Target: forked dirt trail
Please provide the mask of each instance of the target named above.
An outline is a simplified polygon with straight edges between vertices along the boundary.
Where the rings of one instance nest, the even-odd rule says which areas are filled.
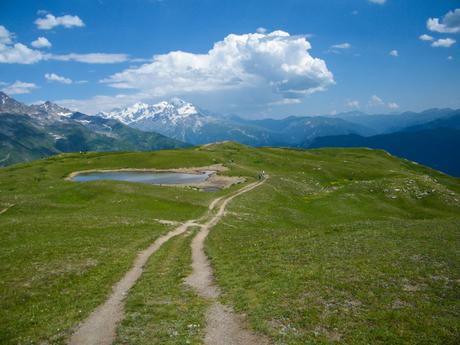
[[[218,288],[213,281],[213,275],[209,260],[204,252],[204,242],[212,227],[216,225],[224,215],[226,206],[232,199],[253,189],[263,184],[265,180],[259,182],[250,184],[234,194],[226,198],[216,199],[209,207],[211,211],[218,205],[218,211],[209,221],[202,225],[201,229],[192,242],[192,274],[186,279],[186,283],[195,288],[202,297],[208,298],[214,300],[211,306],[206,313],[206,326],[204,343],[207,345],[261,345],[270,344],[270,341],[265,337],[256,334],[248,330],[245,326],[245,321],[243,317],[234,313],[231,307],[224,306],[216,300],[220,293]]]
[[[139,253],[132,267],[119,282],[114,285],[112,293],[106,301],[92,312],[87,319],[82,322],[70,339],[68,345],[110,345],[115,340],[117,323],[123,319],[124,300],[128,292],[140,277],[144,267],[151,255],[157,251],[166,241],[187,231],[189,227],[197,226],[202,228],[192,242],[193,273],[187,278],[187,283],[196,288],[199,294],[205,297],[215,299],[219,296],[219,292],[213,283],[212,270],[203,249],[204,241],[210,230],[223,216],[227,205],[232,199],[261,185],[265,180],[245,186],[234,194],[227,197],[221,197],[214,200],[209,206],[210,215],[219,204],[217,213],[210,218],[205,224],[198,224],[196,220],[189,220],[168,233],[160,237],[146,249]],[[206,316],[207,322],[205,344],[214,345],[230,344],[249,345],[257,345],[269,344],[265,339],[255,335],[244,328],[243,318],[233,313],[231,309],[222,305],[215,300],[213,304],[209,309]]]
[[[160,237],[146,249],[138,254],[133,266],[118,283],[114,285],[113,290],[107,301],[95,309],[91,315],[81,324],[71,338],[69,344],[72,345],[110,345],[115,340],[117,323],[122,319],[123,315],[124,300],[128,291],[142,275],[143,268],[150,256],[154,253],[167,241],[171,238],[185,232],[188,228],[194,224],[194,221],[188,221],[175,229]]]

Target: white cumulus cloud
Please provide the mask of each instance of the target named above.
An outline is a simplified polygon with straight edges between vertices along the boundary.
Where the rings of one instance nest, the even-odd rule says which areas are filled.
[[[419,36],[419,39],[423,41],[432,41],[435,39],[431,36],[426,34],[423,34]]]
[[[450,11],[440,19],[438,18],[429,18],[427,21],[427,28],[431,31],[442,33],[460,33],[460,8]]]
[[[399,56],[399,54],[398,50],[391,50],[389,53],[390,56],[397,57]]]
[[[349,100],[346,102],[346,106],[350,108],[356,108],[356,109],[360,108],[360,102],[357,100]]]
[[[386,0],[370,0],[368,1],[375,4],[379,4],[381,5],[385,4]]]
[[[376,95],[372,95],[369,101],[369,105],[372,106],[380,106],[384,105],[384,103],[382,99],[378,96]]]
[[[434,47],[439,47],[448,48],[455,44],[456,42],[456,40],[449,38],[445,38],[443,39],[439,39],[435,41],[431,44],[433,48]]]
[[[154,56],[153,61],[134,68],[130,68],[115,74],[102,81],[115,88],[136,89],[148,94],[153,97],[189,93],[249,89],[265,90],[265,92],[284,98],[299,98],[312,93],[325,90],[329,86],[334,84],[333,74],[329,71],[324,60],[312,57],[309,53],[311,46],[304,36],[291,36],[285,31],[275,31],[270,33],[230,34],[225,39],[214,44],[213,48],[205,54],[197,54],[180,51],[175,51],[165,54]]]
[[[73,81],[69,78],[64,77],[54,73],[47,73],[43,76],[49,81],[53,81],[65,84],[72,84]]]
[[[43,37],[38,37],[35,41],[31,42],[31,45],[36,48],[50,48],[52,45],[47,38]]]
[[[0,25],[0,44],[8,44],[12,43],[13,35],[14,37],[13,33],[9,32],[4,26]]]
[[[1,90],[9,95],[22,94],[27,94],[31,92],[32,90],[37,88],[37,86],[33,83],[24,82],[20,81],[15,81],[15,82],[9,85]]]
[[[43,59],[43,54],[39,51],[34,50],[29,48],[23,44],[19,43],[12,44],[12,45],[0,43],[0,63],[11,63],[28,64],[32,64],[37,62]]]
[[[67,15],[57,17],[49,13],[45,17],[36,19],[35,23],[38,29],[45,30],[49,30],[57,26],[62,26],[66,28],[81,27],[85,26],[84,22],[77,16]]]
[[[399,108],[399,105],[397,103],[393,102],[389,102],[387,105],[389,109],[393,109],[394,110]]]
[[[399,105],[395,102],[390,102],[386,103],[382,98],[376,95],[372,95],[368,103],[368,106],[371,107],[385,107],[390,109],[395,110],[399,108]]]

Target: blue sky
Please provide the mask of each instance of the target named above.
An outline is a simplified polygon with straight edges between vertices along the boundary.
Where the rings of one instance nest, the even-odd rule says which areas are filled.
[[[246,1],[228,0],[109,0],[27,1],[1,0],[0,5],[0,89],[25,102],[51,100],[72,108],[91,113],[140,101],[153,102],[178,96],[216,113],[233,113],[253,118],[324,114],[355,110],[376,113],[411,110],[418,111],[434,107],[460,108],[460,30],[460,2],[453,0],[274,0]]]

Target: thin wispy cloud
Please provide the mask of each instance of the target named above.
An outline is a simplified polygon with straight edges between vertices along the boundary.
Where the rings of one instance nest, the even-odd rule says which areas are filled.
[[[85,54],[71,53],[69,54],[53,55],[49,55],[45,56],[45,59],[63,61],[71,61],[83,63],[94,64],[109,64],[120,63],[124,62],[129,61],[129,56],[126,54],[119,54],[97,53],[91,53]]]
[[[367,0],[371,3],[382,5],[386,3],[386,0]]]
[[[128,54],[118,53],[88,53],[84,54],[78,53],[61,54],[45,53],[39,50],[30,48],[24,44],[14,42],[14,34],[7,30],[4,26],[0,26],[0,63],[15,64],[32,64],[49,60],[77,62],[91,64],[112,64],[130,61],[130,58]],[[47,48],[51,47],[51,43],[44,37],[40,37],[31,43],[32,46],[36,48]]]
[[[330,48],[333,49],[341,49],[339,50],[349,49],[351,48],[351,44],[347,42],[343,42],[345,43],[336,44],[331,46]]]
[[[38,87],[34,83],[19,81],[15,81],[15,82],[5,87],[0,91],[2,91],[10,95],[27,94]]]

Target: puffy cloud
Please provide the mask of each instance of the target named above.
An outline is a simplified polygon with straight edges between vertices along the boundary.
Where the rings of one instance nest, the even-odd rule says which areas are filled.
[[[117,54],[95,53],[81,54],[73,53],[68,54],[58,55],[51,55],[46,57],[51,60],[68,61],[74,61],[83,63],[96,64],[105,64],[118,63],[125,62],[129,60],[129,56],[126,54]]]
[[[346,106],[350,108],[356,108],[356,109],[360,108],[360,102],[356,100],[349,100],[346,102]]]
[[[47,38],[43,37],[38,37],[35,41],[31,42],[31,45],[36,48],[48,48],[52,46],[52,45]]]
[[[369,101],[369,105],[372,106],[380,106],[384,105],[384,103],[382,99],[378,96],[376,95],[372,95]]]
[[[260,27],[256,29],[257,34],[258,33],[265,34],[267,31],[267,29],[263,27]]]
[[[43,55],[40,51],[34,50],[29,48],[23,44],[17,43],[13,45],[0,43],[0,63],[11,63],[28,64],[32,64],[37,62],[43,59]]]
[[[71,84],[74,82],[69,78],[68,78],[58,75],[54,73],[47,73],[43,76],[49,81],[54,81],[65,84]]]
[[[129,60],[129,56],[125,54],[90,53],[84,54],[73,53],[60,55],[56,54],[44,53],[38,50],[32,49],[21,43],[13,43],[14,34],[8,31],[4,26],[0,26],[0,63],[32,64],[44,60],[72,61],[91,64],[108,64],[125,62]],[[38,39],[32,42],[32,46],[36,48],[50,47],[51,43],[44,37],[39,37]]]
[[[385,4],[386,0],[370,0],[368,1],[375,4],[379,4],[381,5]]]
[[[456,42],[456,40],[450,38],[447,38],[443,39],[439,39],[435,41],[431,44],[433,48],[434,47],[439,47],[448,48],[455,44]]]
[[[398,50],[391,50],[389,53],[390,56],[397,57],[399,56],[399,54]]]
[[[420,40],[425,41],[432,41],[435,39],[432,36],[425,34],[421,35],[419,37]]]
[[[460,33],[460,8],[450,11],[441,19],[437,18],[429,18],[427,21],[427,28],[431,31],[442,33]]]
[[[386,103],[385,102],[383,99],[376,95],[372,95],[368,103],[368,106],[371,107],[385,107],[394,110],[399,108],[399,106],[398,104],[394,102],[390,102]]]
[[[45,30],[49,30],[57,26],[64,26],[65,28],[80,27],[85,26],[84,22],[77,16],[67,15],[56,17],[51,14],[46,14],[45,18],[39,18],[34,21],[38,29]]]
[[[12,43],[13,35],[12,33],[7,30],[4,26],[0,25],[0,44],[8,44]]]
[[[26,94],[31,92],[32,90],[37,88],[37,86],[33,83],[24,82],[20,81],[15,81],[15,82],[2,89],[2,91],[10,95],[21,94]]]
[[[196,54],[180,51],[174,51],[166,54],[154,56],[153,61],[134,68],[130,68],[115,74],[102,81],[115,88],[136,89],[148,94],[152,97],[190,93],[210,92],[214,91],[219,92],[247,89],[257,90],[260,94],[263,90],[273,98],[299,98],[312,93],[325,90],[329,86],[334,84],[333,74],[328,70],[325,61],[311,56],[308,51],[312,48],[305,36],[291,36],[285,31],[275,31],[270,33],[230,34],[225,39],[214,44],[213,48],[205,54]],[[267,103],[273,100],[269,99]]]

